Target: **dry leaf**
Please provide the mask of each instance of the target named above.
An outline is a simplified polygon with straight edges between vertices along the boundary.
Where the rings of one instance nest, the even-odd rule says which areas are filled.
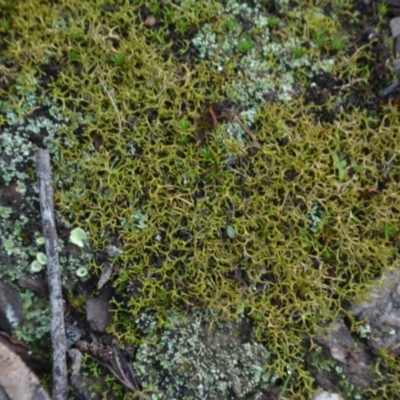
[[[17,355],[0,342],[0,392],[4,392],[9,400],[51,400],[40,384],[38,379],[27,367]]]
[[[88,299],[85,306],[86,312],[86,317],[88,322],[91,329],[95,331],[104,332],[108,326],[112,323],[112,316],[110,310],[109,298],[111,290],[107,289],[97,297],[95,297]]]

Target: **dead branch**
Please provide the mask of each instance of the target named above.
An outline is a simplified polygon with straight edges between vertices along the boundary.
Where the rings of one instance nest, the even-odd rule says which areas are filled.
[[[53,399],[58,400],[66,400],[68,392],[68,383],[66,357],[66,341],[63,310],[63,303],[61,281],[61,275],[57,244],[57,235],[54,216],[53,193],[50,163],[50,156],[48,151],[39,149],[36,155],[36,165],[39,188],[39,194],[43,228],[47,258],[47,271],[50,296],[52,318],[51,325],[51,333],[53,356]]]

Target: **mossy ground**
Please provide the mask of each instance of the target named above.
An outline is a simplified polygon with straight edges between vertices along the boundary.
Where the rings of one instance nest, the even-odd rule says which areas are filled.
[[[348,304],[385,270],[398,267],[399,200],[399,110],[395,104],[378,102],[376,94],[393,78],[386,65],[390,44],[386,18],[375,4],[358,11],[361,2],[318,1],[292,2],[265,1],[236,5],[232,2],[121,1],[110,7],[101,1],[17,2],[1,0],[1,129],[10,129],[10,111],[25,119],[36,110],[26,108],[27,96],[36,96],[41,106],[50,98],[66,123],[50,139],[59,143],[53,159],[56,209],[72,226],[79,226],[89,232],[95,255],[111,243],[124,251],[114,262],[115,321],[110,330],[122,343],[137,344],[142,340],[134,321],[144,312],[154,311],[161,327],[171,310],[185,313],[197,309],[212,309],[231,319],[244,314],[253,320],[256,339],[274,355],[272,368],[284,382],[291,367],[293,376],[282,398],[308,399],[315,388],[314,380],[303,361],[309,349],[304,346],[304,337],[312,334],[317,327],[341,314],[348,316]],[[379,366],[386,375],[378,389],[362,394],[367,398],[391,398],[400,389],[395,376],[400,370],[398,362],[385,358]],[[100,275],[102,264],[95,259],[90,266],[90,275]],[[34,139],[40,143],[48,134],[42,129]],[[390,160],[394,163],[388,179],[383,176]],[[28,159],[26,167],[31,178],[35,177]]]

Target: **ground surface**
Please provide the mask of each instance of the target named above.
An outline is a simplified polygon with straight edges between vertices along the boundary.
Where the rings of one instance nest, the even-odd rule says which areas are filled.
[[[56,211],[68,318],[85,325],[85,301],[99,294],[96,283],[104,270],[108,270],[106,303],[96,308],[112,308],[112,322],[107,329],[125,349],[133,345],[132,363],[142,390],[154,399],[247,398],[308,399],[321,388],[342,394],[344,398],[392,398],[400,389],[398,378],[400,366],[391,353],[365,347],[366,325],[351,314],[352,305],[384,271],[398,268],[400,155],[398,98],[379,99],[378,93],[393,80],[388,8],[378,1],[268,1],[252,2],[132,1],[105,3],[100,1],[18,2],[0,0],[0,192],[0,278],[19,287],[26,321],[12,332],[13,337],[35,348],[48,341],[49,312],[43,271],[40,262],[43,249],[33,158],[37,147],[48,147],[52,155]],[[91,393],[102,391],[110,398],[135,398],[110,377],[89,385]],[[89,235],[82,248],[71,242],[71,230],[79,227]],[[322,338],[320,329],[334,321],[338,337]],[[96,364],[87,359],[84,374],[105,374]],[[108,317],[93,317],[98,331],[103,331]],[[331,356],[339,341],[344,358]]]

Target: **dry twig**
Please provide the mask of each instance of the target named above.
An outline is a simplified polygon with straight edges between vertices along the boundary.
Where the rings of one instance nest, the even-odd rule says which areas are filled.
[[[118,121],[119,130],[119,134],[122,134],[122,122],[118,108],[116,103],[110,92],[102,79],[99,76],[99,81],[110,100],[114,108],[117,115]]]
[[[57,235],[54,216],[53,193],[51,172],[50,165],[50,156],[48,151],[39,149],[36,155],[36,165],[39,188],[40,205],[47,258],[47,271],[50,296],[52,318],[51,325],[51,332],[53,355],[53,400],[66,400],[68,392],[68,383],[66,357],[66,339],[64,322],[61,277],[57,244]]]

